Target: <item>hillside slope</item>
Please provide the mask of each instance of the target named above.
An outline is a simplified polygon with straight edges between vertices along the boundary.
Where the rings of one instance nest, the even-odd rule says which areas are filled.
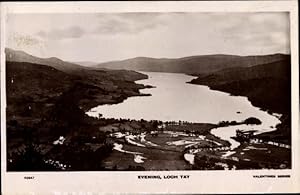
[[[7,101],[7,114],[9,119],[12,115],[14,116],[23,115],[27,112],[34,110],[33,114],[34,113],[39,114],[40,109],[35,110],[36,104],[40,104],[46,101],[50,104],[55,98],[59,96],[72,85],[72,82],[76,79],[72,76],[48,66],[44,66],[35,64],[18,62],[6,62],[6,79]]]
[[[252,66],[279,61],[286,58],[286,55],[280,54],[269,55],[261,56],[244,56],[226,55],[222,55],[211,55],[193,56],[175,59],[169,59],[163,58],[159,59],[155,58],[139,57],[131,59],[120,61],[115,61],[103,63],[94,66],[100,68],[116,69],[120,69],[141,71],[160,72],[164,72],[183,73],[192,74],[209,73],[228,68],[237,67],[247,67]]]
[[[72,63],[80,65],[86,67],[92,67],[98,64],[98,63],[90,61],[77,61],[75,62],[70,62]]]
[[[8,114],[18,115],[22,110],[27,111],[29,104],[32,112],[37,114],[44,109],[38,108],[44,103],[48,105],[48,106],[55,102],[62,94],[73,88],[76,88],[72,97],[69,98],[78,99],[78,105],[86,110],[99,104],[112,103],[116,103],[122,101],[130,96],[139,95],[139,89],[144,87],[141,85],[135,84],[133,81],[147,78],[147,76],[132,71],[106,70],[83,70],[78,74],[74,74],[66,73],[49,66],[29,63],[25,62],[12,62],[8,61],[6,64],[6,73]]]
[[[198,75],[198,78],[191,81],[191,83],[196,84],[206,85],[213,89],[222,91],[230,93],[234,95],[239,95],[248,97],[249,99],[254,105],[273,112],[284,113],[290,113],[290,103],[291,93],[290,74],[291,70],[290,59],[286,57],[286,59],[272,63],[243,68],[236,68],[228,69],[210,74],[206,74]]]
[[[23,51],[15,50],[8,48],[6,48],[5,51],[6,57],[6,61],[11,62],[28,62],[28,63],[44,65],[50,66],[59,70],[66,72],[70,72],[75,70],[79,70],[86,69],[88,68],[76,64],[61,60],[61,59],[55,57],[47,58],[40,58],[29,54]]]

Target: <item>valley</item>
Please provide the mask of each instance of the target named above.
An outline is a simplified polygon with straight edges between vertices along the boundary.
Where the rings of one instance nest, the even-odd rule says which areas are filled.
[[[120,116],[108,116],[100,108],[99,113],[92,110],[96,107],[106,106],[111,108],[133,100],[137,97],[141,101],[156,97],[152,92],[160,89],[156,82],[147,82],[154,78],[151,74],[134,69],[128,70],[106,69],[110,67],[84,67],[54,58],[49,59],[37,58],[22,52],[7,50],[8,59],[6,63],[7,105],[7,143],[8,171],[49,171],[58,170],[62,171],[163,170],[198,170],[284,168],[291,168],[291,149],[277,146],[267,143],[271,141],[291,145],[290,139],[289,98],[289,61],[282,55],[255,58],[256,63],[245,60],[243,67],[235,68],[239,62],[229,62],[235,66],[222,71],[221,66],[222,56],[218,56],[219,61],[204,73],[193,72],[193,67],[186,72],[178,69],[171,71],[160,66],[152,71],[185,73],[187,78],[194,77],[188,81],[165,80],[158,83],[168,84],[166,89],[162,88],[166,93],[165,106],[169,101],[170,107],[180,104],[175,102],[176,98],[180,96],[169,86],[174,87],[177,91],[182,91],[181,84],[186,89],[190,86],[192,92],[204,85],[216,90],[211,97],[219,96],[223,100],[242,102],[247,100],[218,92],[223,91],[235,95],[248,97],[247,103],[242,106],[253,109],[251,104],[262,109],[253,111],[267,117],[267,110],[271,118],[278,120],[273,127],[266,125],[270,130],[257,133],[249,140],[242,142],[235,148],[231,148],[232,143],[211,133],[218,128],[236,128],[246,126],[256,130],[260,130],[260,124],[248,124],[244,121],[254,115],[251,110],[247,115],[247,109],[241,110],[238,106],[230,111],[226,107],[227,115],[223,113],[224,119],[219,118],[216,112],[208,115],[209,110],[218,110],[208,107],[205,111],[204,104],[194,111],[190,110],[191,106],[184,106],[161,112],[153,109],[153,118],[145,116],[138,118],[136,114],[146,113],[153,108],[159,109],[159,102],[163,101],[161,97],[157,97],[158,105],[154,106],[148,102],[141,103],[150,107],[136,106],[142,110],[133,110],[133,117]],[[183,91],[186,97],[186,103],[190,99],[195,98],[191,103],[192,107],[196,108],[197,97],[209,97],[205,94],[194,97]],[[124,108],[128,116],[130,109],[135,109],[133,105]],[[121,109],[117,108],[110,113],[121,113]],[[170,113],[178,118],[168,118]],[[215,114],[215,119],[210,121],[202,119],[212,119]],[[161,64],[169,64],[162,59]],[[193,116],[197,116],[193,121],[189,118]],[[264,125],[266,120],[259,118]],[[275,118],[274,113],[281,114]],[[230,60],[238,58],[230,56]],[[160,78],[165,79],[170,77],[163,76]],[[204,86],[203,90],[211,90]],[[268,94],[267,89],[273,89]],[[174,115],[177,111],[180,115]],[[185,113],[184,107],[188,108]],[[262,140],[259,144],[257,139]]]

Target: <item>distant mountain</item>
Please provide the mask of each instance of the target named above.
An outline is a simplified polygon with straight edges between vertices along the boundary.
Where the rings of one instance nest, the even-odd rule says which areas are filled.
[[[279,61],[287,57],[287,55],[282,54],[278,54],[258,56],[246,56],[226,55],[221,54],[217,55],[205,55],[193,56],[181,58],[173,59],[161,58],[159,59],[155,58],[139,57],[120,61],[116,61],[101,63],[95,66],[99,68],[118,69],[141,71],[166,72],[168,72],[194,74],[209,73],[224,69],[236,67],[247,67]]]
[[[222,83],[226,83],[236,81],[260,78],[266,78],[270,77],[275,78],[281,79],[279,78],[285,79],[289,78],[290,66],[290,56],[285,56],[285,57],[278,61],[264,64],[261,64],[249,67],[243,67],[229,68],[222,70],[214,72],[214,73],[202,75],[200,74],[198,79],[193,80],[198,81],[211,83],[213,82]]]
[[[70,63],[78,64],[82,66],[89,67],[95,66],[99,63],[96,62],[88,61],[80,61],[76,62],[72,62]]]
[[[14,50],[9,48],[6,48],[5,51],[6,57],[6,61],[12,62],[25,62],[34,64],[47,65],[55,68],[62,71],[67,72],[71,72],[77,70],[86,69],[86,68],[77,64],[76,64],[61,60],[61,59],[55,57],[47,58],[40,58],[26,53],[26,52],[18,50]]]

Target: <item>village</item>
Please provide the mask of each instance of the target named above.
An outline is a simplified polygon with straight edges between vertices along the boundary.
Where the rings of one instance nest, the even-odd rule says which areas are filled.
[[[134,163],[148,170],[148,168],[153,166],[153,156],[148,154],[155,150],[163,153],[166,152],[173,152],[180,156],[179,161],[185,160],[185,169],[232,169],[238,169],[243,167],[252,163],[254,169],[269,163],[261,162],[257,165],[257,159],[248,156],[247,152],[257,151],[260,152],[274,153],[274,147],[278,147],[284,150],[289,150],[291,145],[260,139],[255,136],[255,131],[244,131],[237,129],[236,134],[232,139],[237,140],[241,145],[237,148],[232,148],[229,142],[221,139],[210,134],[210,130],[202,131],[192,123],[177,121],[179,122],[174,122],[159,123],[157,130],[145,131],[136,129],[131,132],[119,132],[113,131],[109,136],[110,143],[114,144],[113,150],[124,154],[122,158],[127,155],[125,163],[119,158],[119,162],[123,162],[125,164],[116,167],[124,167],[130,158],[128,155],[132,158]],[[284,162],[267,165],[269,166],[285,168],[289,166]],[[199,162],[199,158],[205,158],[205,165],[198,166],[203,162]],[[167,167],[166,168],[162,168],[162,170],[172,170],[172,167]],[[155,160],[163,157],[156,156]],[[273,149],[268,149],[268,145]],[[133,166],[131,162],[129,166]],[[243,152],[237,152],[241,150]]]

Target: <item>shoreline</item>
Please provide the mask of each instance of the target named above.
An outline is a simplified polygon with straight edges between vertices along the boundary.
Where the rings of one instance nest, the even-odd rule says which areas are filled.
[[[137,85],[140,86],[137,93],[126,97],[121,100],[109,103],[99,104],[94,103],[93,105],[97,105],[95,106],[89,106],[88,109],[84,109],[85,113],[90,111],[94,108],[104,105],[113,105],[122,103],[126,100],[131,97],[148,96],[153,96],[150,94],[144,94],[140,92],[140,90],[150,88],[155,88],[155,86],[146,85],[138,83],[136,83],[136,81],[145,80],[149,79],[149,76],[145,73],[148,73],[145,71],[133,71],[144,75],[148,77],[146,78],[138,79],[133,82]],[[282,119],[285,115],[281,113],[274,112],[269,109],[263,108],[264,107],[259,107],[254,104],[253,105],[253,101],[250,101],[249,97],[246,96],[233,94],[224,90],[215,89],[208,85],[202,84],[193,83],[192,80],[185,83],[196,85],[200,85],[208,87],[210,90],[222,93],[224,93],[230,96],[234,96],[246,98],[250,103],[252,106],[260,110],[268,113],[268,114],[273,116],[277,118],[281,122],[276,125],[276,126],[282,123]],[[244,121],[225,121],[228,122],[233,122],[237,123],[233,125],[238,125],[247,124],[242,122]],[[199,77],[185,73],[175,73],[177,74],[181,74],[195,77],[195,79]],[[219,123],[215,123],[213,124],[217,125],[222,121],[219,121]],[[277,129],[274,130],[269,132],[271,132],[278,130]],[[165,73],[171,73],[169,72],[162,72]],[[138,120],[136,119],[131,119],[134,120]],[[198,123],[196,122],[191,122],[194,123]],[[277,115],[281,115],[280,117]],[[152,120],[156,120],[158,119],[154,119]],[[221,126],[219,127],[223,127],[225,126]],[[260,133],[261,134],[265,132]],[[169,121],[164,121],[167,122]]]
[[[50,124],[49,131],[49,135],[45,134],[38,135],[33,136],[43,136],[40,145],[49,149],[43,149],[43,152],[46,152],[44,158],[48,158],[58,160],[63,163],[75,165],[70,169],[75,171],[83,169],[81,164],[87,163],[91,169],[101,170],[104,167],[97,167],[101,165],[93,164],[96,163],[86,158],[82,162],[73,157],[74,151],[78,156],[91,154],[91,159],[96,158],[100,161],[110,156],[111,152],[109,141],[107,141],[107,133],[115,129],[133,132],[141,132],[141,130],[146,129],[150,130],[156,128],[156,121],[117,119],[105,119],[103,118],[97,119],[87,116],[83,110],[89,106],[97,104],[99,100],[104,100],[97,96],[90,96],[93,98],[87,98],[85,95],[91,85],[86,85],[87,89],[83,88],[76,88],[78,91],[83,90],[83,93],[79,93],[78,101],[71,102],[65,101],[67,107],[71,106],[75,110],[71,110],[72,117],[67,120],[62,120],[63,126],[60,121],[52,120],[46,122]],[[144,96],[145,94],[140,93],[140,89],[144,89],[148,87],[146,86],[134,83],[134,85],[130,86],[132,90],[131,93],[125,92],[119,96],[111,96],[110,104],[116,104],[116,101],[120,103],[130,97]],[[189,125],[202,125],[202,128],[196,128],[202,131],[198,133],[208,135],[212,139],[217,139],[222,142],[222,138],[215,137],[211,132],[211,129],[216,128],[218,124],[196,123],[189,123]],[[64,144],[56,146],[49,144],[49,138],[56,140],[60,136],[64,136],[66,140]],[[74,91],[66,91],[66,100],[68,100],[74,96]],[[80,108],[80,101],[84,99],[88,100],[84,106]],[[57,131],[53,132],[51,131],[56,130],[58,125],[62,125],[61,130],[68,129],[64,131]],[[171,126],[170,128],[175,131],[175,126]],[[113,93],[124,92],[119,90]],[[195,129],[190,127],[189,126],[188,130]],[[187,129],[184,125],[181,128]],[[93,148],[95,144],[97,149]],[[86,143],[92,144],[87,146]],[[97,91],[97,93],[101,93],[101,91]],[[98,97],[98,101],[94,99]],[[55,136],[51,135],[55,132]],[[10,170],[14,170],[14,168],[10,168]]]
[[[251,105],[277,118],[280,122],[275,126],[275,130],[274,130],[267,132],[263,132],[256,135],[257,138],[265,139],[269,139],[268,136],[277,138],[282,139],[280,142],[286,144],[291,144],[291,122],[286,122],[286,118],[290,118],[291,117],[290,113],[280,113],[276,112],[269,108],[263,107],[259,107],[259,105],[256,105],[249,97],[238,94],[233,94],[224,90],[215,89],[212,87],[208,85],[201,84],[199,85],[203,85],[208,87],[212,90],[223,92],[233,96],[244,97],[251,103]],[[285,125],[283,126],[289,126],[289,132],[282,132],[281,127],[281,126]],[[190,84],[198,85],[200,84],[193,83],[190,80]],[[281,136],[283,133],[285,137],[283,139]]]

